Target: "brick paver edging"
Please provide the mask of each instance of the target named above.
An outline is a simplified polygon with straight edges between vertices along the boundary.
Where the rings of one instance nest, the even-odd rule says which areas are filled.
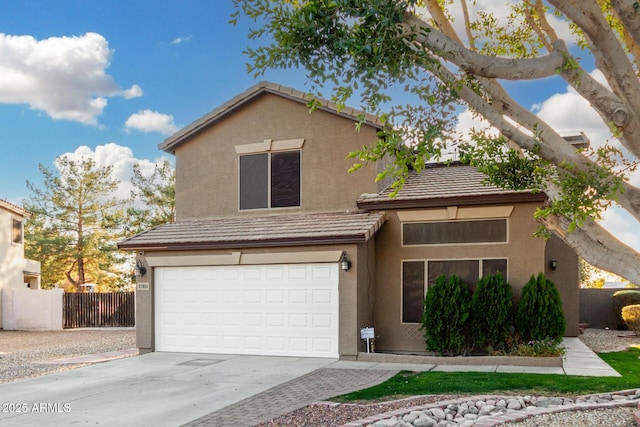
[[[376,385],[382,383],[396,374],[399,370],[346,369],[340,368],[322,368],[269,389],[265,391],[194,420],[184,425],[189,427],[212,426],[218,427],[254,425],[266,422],[279,416],[309,405],[315,402]]]
[[[491,427],[503,424],[509,422],[514,422],[521,421],[533,416],[569,411],[596,409],[609,409],[613,408],[639,405],[638,400],[628,400],[624,399],[597,403],[583,402],[564,405],[554,405],[546,408],[536,407],[528,407],[522,410],[516,410],[495,416],[484,418],[474,425],[478,427]],[[359,420],[349,422],[338,427],[364,427],[373,423],[394,417],[401,417],[415,411],[421,411],[433,408],[445,408],[451,404],[460,404],[465,402],[492,399],[507,399],[514,396],[502,396],[485,395],[481,396],[469,396],[462,398],[446,400],[435,403],[399,409],[375,415]],[[637,391],[635,389],[616,392],[611,394],[620,396],[633,394]],[[593,395],[581,396],[587,398]]]

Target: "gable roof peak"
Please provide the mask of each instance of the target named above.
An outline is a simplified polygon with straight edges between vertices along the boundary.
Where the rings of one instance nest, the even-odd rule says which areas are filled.
[[[172,154],[175,153],[176,147],[187,141],[191,137],[255,98],[260,95],[267,93],[275,95],[295,101],[306,105],[310,100],[310,94],[305,92],[299,91],[293,88],[268,81],[261,81],[213,110],[192,123],[181,129],[159,144],[160,149]],[[355,121],[362,112],[356,109],[349,107],[339,108],[338,105],[331,101],[316,97],[320,105],[317,109],[329,112]],[[381,129],[383,126],[377,117],[366,113],[365,122],[369,125]]]

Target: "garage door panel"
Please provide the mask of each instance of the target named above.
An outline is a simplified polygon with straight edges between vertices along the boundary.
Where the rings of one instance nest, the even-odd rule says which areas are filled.
[[[256,354],[325,357],[338,357],[338,264],[302,264],[296,265],[201,267],[178,267],[156,268],[155,294],[156,326],[156,351],[189,351],[234,354]]]

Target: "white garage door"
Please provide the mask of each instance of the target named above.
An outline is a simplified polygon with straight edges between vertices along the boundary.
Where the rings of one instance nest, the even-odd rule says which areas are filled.
[[[285,265],[191,267],[164,267],[155,269],[155,346],[157,351],[321,357],[338,357],[338,264],[295,264]]]

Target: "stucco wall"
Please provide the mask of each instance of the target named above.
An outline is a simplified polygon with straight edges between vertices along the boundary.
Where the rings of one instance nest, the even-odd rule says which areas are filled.
[[[621,325],[618,324],[618,320],[614,310],[613,299],[613,294],[624,289],[606,289],[584,288],[579,290],[579,300],[580,304],[579,311],[579,322],[588,324],[590,328],[603,329],[607,328],[612,329],[618,329]]]
[[[402,290],[402,260],[432,260],[494,258],[508,258],[508,279],[513,288],[514,300],[519,300],[522,288],[531,275],[545,270],[545,240],[533,237],[536,227],[533,215],[537,205],[533,203],[515,204],[508,220],[508,243],[490,244],[444,245],[402,247],[401,232],[401,223],[396,213],[388,211],[388,219],[376,236],[376,275],[374,320],[379,337],[376,341],[376,350],[393,351],[410,351],[417,352],[425,350],[424,340],[418,324],[403,324],[401,320]]]
[[[373,193],[377,191],[375,177],[377,172],[374,166],[364,168],[353,174],[346,172],[354,162],[345,158],[349,152],[374,143],[376,139],[376,129],[364,125],[358,133],[353,121],[324,111],[316,111],[310,114],[306,105],[273,95],[267,94],[259,97],[194,137],[176,150],[176,203],[178,220],[236,215],[248,215],[283,214],[301,212],[342,211],[356,208],[356,200],[361,193]],[[234,149],[236,145],[260,143],[266,140],[286,140],[300,138],[305,140],[302,150],[302,163],[301,208],[238,210],[238,155]]]
[[[13,289],[22,286],[23,280],[24,248],[22,244],[16,244],[12,243],[12,222],[13,218],[20,219],[22,218],[0,208],[0,289]]]
[[[63,325],[62,321],[63,309],[63,289],[40,290],[22,289],[4,289],[1,291],[2,297],[2,307],[3,329],[8,330],[62,330]]]
[[[545,277],[550,280],[553,281],[560,294],[563,304],[563,310],[565,314],[566,326],[565,336],[577,336],[579,332],[578,325],[579,321],[580,301],[579,276],[579,259],[576,253],[561,240],[553,235],[546,243],[545,252]],[[550,264],[551,259],[556,259],[557,263],[557,268],[553,270]]]

